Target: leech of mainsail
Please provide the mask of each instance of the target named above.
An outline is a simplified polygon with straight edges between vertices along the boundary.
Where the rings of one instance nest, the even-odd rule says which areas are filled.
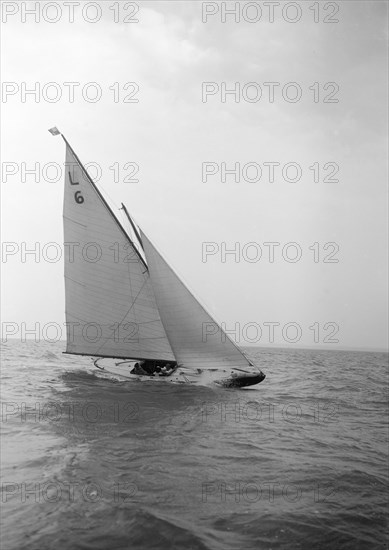
[[[246,367],[251,366],[250,362],[239,348],[228,336],[188,289],[146,236],[141,229],[141,235],[158,308],[167,335],[177,361],[186,367],[203,368],[238,367]]]
[[[67,334],[67,353],[122,358],[153,359],[176,361],[160,317],[147,265],[69,144],[64,137],[66,145],[66,161],[64,202],[65,280]]]

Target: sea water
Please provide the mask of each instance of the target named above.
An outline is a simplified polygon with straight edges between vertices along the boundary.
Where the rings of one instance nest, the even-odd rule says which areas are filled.
[[[2,550],[89,549],[223,550],[258,549],[384,549],[387,506],[387,353],[247,348],[254,361],[268,376],[261,385],[242,390],[163,383],[122,381],[100,375],[89,358],[63,355],[64,344],[9,341],[3,345],[2,390]]]

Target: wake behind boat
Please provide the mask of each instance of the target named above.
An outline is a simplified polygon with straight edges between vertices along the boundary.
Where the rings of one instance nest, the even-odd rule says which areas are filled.
[[[244,353],[228,336],[188,289],[141,229],[136,226],[124,205],[123,209],[131,225],[133,236],[124,229],[66,139],[56,127],[48,131],[54,135],[62,135],[66,145],[64,204],[65,280],[67,344],[65,353],[112,359],[109,363],[98,360],[94,363],[99,369],[129,379],[200,384],[213,382],[226,387],[242,387],[257,384],[265,378],[264,374],[254,366]]]

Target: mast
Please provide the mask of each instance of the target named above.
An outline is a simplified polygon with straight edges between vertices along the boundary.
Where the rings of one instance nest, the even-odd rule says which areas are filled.
[[[122,208],[129,221],[141,247],[142,247],[142,250],[144,250],[144,248],[142,240],[138,230],[137,229],[134,223],[127,210],[126,206],[122,203]]]

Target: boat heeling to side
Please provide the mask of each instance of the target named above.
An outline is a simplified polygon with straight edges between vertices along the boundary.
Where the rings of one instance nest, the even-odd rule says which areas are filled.
[[[66,249],[64,257],[66,336],[66,354],[105,358],[112,363],[103,366],[96,361],[95,366],[102,372],[126,380],[183,383],[206,385],[213,383],[230,388],[240,388],[254,385],[264,381],[265,375],[254,366],[239,347],[187,286],[140,226],[136,224],[122,202],[122,209],[130,225],[127,230],[117,216],[67,140],[56,126],[49,130],[52,135],[61,135],[66,145],[65,164],[70,168],[65,170],[63,211],[64,241],[78,243],[75,251]],[[81,251],[91,243],[98,245],[104,259],[100,264],[86,259]],[[123,261],[116,261],[116,246],[127,254]],[[87,336],[90,325],[97,331],[96,338]],[[110,260],[112,248],[115,248],[115,262]],[[196,363],[201,357],[199,369]]]
[[[258,370],[252,372],[244,371],[241,369],[191,369],[179,364],[173,371],[167,375],[146,375],[132,374],[131,371],[137,362],[132,360],[122,361],[115,363],[101,364],[102,357],[94,360],[94,365],[102,372],[122,379],[140,382],[169,382],[177,384],[204,385],[208,385],[213,383],[226,388],[240,388],[247,387],[258,384],[264,380],[266,375]]]

